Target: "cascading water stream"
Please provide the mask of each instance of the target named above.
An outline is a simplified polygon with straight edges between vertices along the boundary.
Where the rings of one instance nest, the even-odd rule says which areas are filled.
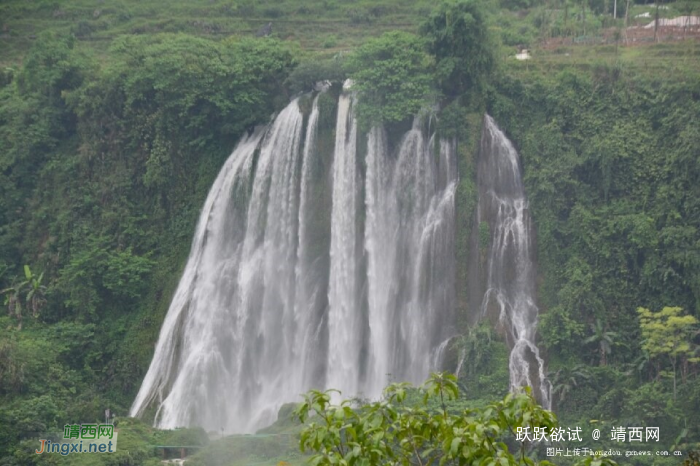
[[[545,374],[545,364],[535,343],[538,311],[535,301],[535,270],[533,262],[533,239],[531,222],[521,176],[518,153],[490,116],[485,115],[482,135],[479,168],[479,221],[490,223],[491,237],[487,268],[486,292],[482,304],[482,316],[491,311],[498,312],[499,320],[504,326],[511,348],[509,365],[511,390],[515,391],[524,386],[531,386],[544,407],[550,408],[550,386]]]
[[[163,325],[151,364],[130,413],[140,417],[150,406],[156,409],[155,425],[166,428],[199,424],[209,431],[252,432],[273,422],[282,403],[294,401],[309,388],[340,388],[345,396],[379,397],[390,373],[394,379],[421,382],[440,362],[447,338],[452,336],[454,287],[454,197],[457,176],[453,143],[428,135],[418,119],[392,151],[384,128],[376,127],[367,135],[359,134],[353,111],[354,97],[346,92],[338,99],[334,147],[322,143],[333,128],[322,126],[317,95],[308,117],[303,115],[298,99],[289,104],[268,127],[259,129],[241,141],[223,167],[204,204],[185,269]],[[367,150],[362,161],[357,140],[367,137]]]
[[[296,375],[300,378],[297,386],[306,387],[323,386],[323,380],[319,380],[320,376],[313,368],[317,366],[318,354],[327,352],[321,337],[323,320],[317,317],[318,311],[327,305],[320,302],[322,291],[318,278],[324,271],[320,270],[310,251],[313,240],[309,230],[309,224],[313,216],[313,201],[314,161],[319,113],[318,94],[313,102],[312,109],[307,125],[301,174],[299,217],[298,219],[299,233],[295,274],[296,285],[295,292],[295,327],[300,330],[295,332],[296,338],[292,350],[296,352],[295,358],[299,359],[302,370]]]
[[[349,95],[341,95],[338,104],[338,110],[333,171],[333,202],[331,218],[329,313],[328,319],[329,337],[328,362],[328,386],[336,388],[347,394],[357,394],[359,389],[359,381],[357,377],[347,377],[360,367],[360,354],[362,345],[361,314],[358,310],[359,304],[357,241],[356,221],[358,209],[357,171],[356,152],[357,125],[351,107],[352,101]]]
[[[424,138],[420,120],[416,118],[412,129],[403,137],[396,158],[387,157],[387,137],[383,128],[374,128],[369,133],[367,154],[365,247],[368,258],[368,277],[369,322],[371,330],[369,371],[372,393],[379,393],[387,381],[387,373],[398,379],[419,383],[431,369],[437,369],[446,345],[445,324],[452,321],[451,311],[454,307],[454,197],[457,178],[452,143],[440,140],[438,157],[434,152],[436,145],[434,138]],[[442,311],[437,313],[426,309]]]

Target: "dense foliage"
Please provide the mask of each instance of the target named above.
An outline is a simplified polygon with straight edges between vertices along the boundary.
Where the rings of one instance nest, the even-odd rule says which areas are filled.
[[[697,448],[700,437],[699,316],[700,296],[700,84],[694,48],[653,47],[643,53],[655,59],[634,61],[639,77],[623,66],[570,65],[569,48],[548,56],[554,64],[541,75],[524,67],[496,67],[498,38],[507,46],[526,45],[552,35],[598,34],[610,14],[610,2],[561,2],[558,7],[536,0],[501,0],[502,7],[465,0],[404,6],[398,2],[285,2],[278,5],[249,1],[212,3],[208,1],[157,9],[148,1],[99,7],[48,2],[4,2],[0,10],[10,47],[2,53],[3,65],[21,54],[21,63],[0,69],[0,285],[6,310],[0,318],[0,465],[54,461],[28,453],[35,444],[25,440],[68,423],[98,420],[106,406],[124,416],[147,367],[161,323],[189,246],[197,214],[211,182],[235,141],[252,126],[263,123],[295,93],[308,90],[321,78],[337,83],[352,75],[363,98],[357,112],[369,122],[405,120],[425,106],[439,101],[438,127],[446,136],[459,136],[458,263],[464,264],[475,195],[473,171],[484,92],[489,110],[519,148],[538,240],[540,337],[547,350],[556,410],[567,425],[594,421],[605,430],[615,425],[659,425],[665,447]],[[330,407],[325,394],[312,393],[310,409],[328,416],[329,425],[308,430],[305,445],[313,450],[347,444],[334,428],[347,421],[369,442],[374,440],[367,426],[381,414],[390,434],[378,440],[384,457],[411,456],[400,443],[431,419],[434,451],[420,454],[457,458],[464,450],[435,442],[450,429],[491,423],[485,412],[468,411],[475,424],[446,415],[434,401],[398,404],[402,387],[393,387],[384,402],[357,409]],[[485,325],[467,329],[465,315],[460,315],[461,384],[467,387],[469,409],[492,402],[508,389],[508,347]],[[280,37],[309,39],[322,53],[302,55],[289,41],[220,36],[249,31],[261,18],[315,18],[314,28],[299,28],[293,21],[274,23]],[[155,463],[148,446],[158,435],[136,421],[123,423],[128,452],[114,460],[115,464]],[[483,444],[484,436],[459,462],[482,454],[511,458],[504,447]],[[329,93],[320,100],[325,128],[332,131],[334,100]],[[24,14],[55,30],[49,33],[22,32]],[[619,59],[617,48],[611,47],[575,50],[579,57],[600,53]],[[689,69],[687,75],[672,76],[664,67],[682,59]],[[491,412],[522,402],[535,410],[523,397],[512,397]],[[324,430],[324,442],[314,444],[310,433]],[[399,28],[404,29],[368,41],[366,37]],[[688,8],[676,2],[663,15]],[[619,53],[636,59],[635,47]],[[186,31],[205,37],[161,32]]]
[[[401,121],[439,102],[443,107],[454,101],[465,107],[476,102],[483,91],[486,79],[493,70],[495,48],[480,5],[475,0],[457,0],[440,3],[433,13],[422,23],[420,36],[399,32],[386,33],[379,38],[369,40],[352,54],[348,63],[349,74],[360,97],[357,114],[364,126],[379,123],[393,123]],[[451,107],[452,113],[461,114]]]
[[[106,407],[124,416],[147,363],[200,206],[218,168],[237,138],[252,125],[266,122],[276,106],[286,102],[282,84],[293,67],[295,52],[277,40],[231,39],[220,43],[184,35],[164,35],[120,38],[114,42],[109,63],[101,66],[97,59],[76,51],[73,39],[47,34],[38,41],[14,79],[0,88],[0,274],[10,315],[0,318],[0,397],[0,457],[12,455],[19,439],[49,430],[59,430],[64,423],[99,419]]]
[[[390,32],[377,39],[370,40],[356,51],[351,58],[349,65],[351,71],[350,75],[355,82],[354,86],[361,96],[358,106],[358,119],[366,124],[386,122],[390,123],[400,121],[416,113],[429,103],[429,94],[431,90],[432,77],[430,73],[431,59],[425,51],[422,41],[417,37],[403,32]]]
[[[502,123],[522,154],[526,187],[538,235],[538,259],[541,276],[540,301],[544,312],[539,331],[548,353],[562,418],[570,422],[594,418],[626,425],[652,423],[660,426],[668,444],[697,445],[700,435],[697,422],[700,397],[697,363],[690,360],[700,352],[700,340],[696,324],[700,300],[700,104],[700,81],[697,74],[680,75],[678,80],[633,77],[622,68],[598,66],[590,74],[566,70],[554,76],[518,78],[512,72],[502,75],[491,94],[489,107],[496,120]],[[638,310],[640,306],[669,314],[662,319]],[[687,376],[677,384],[677,370],[682,358]],[[659,342],[677,341],[671,349]],[[686,317],[680,317],[680,308],[685,309]]]
[[[354,408],[351,400],[343,401],[339,406],[331,403],[333,392],[310,391],[305,397],[305,401],[297,408],[296,414],[302,422],[310,421],[301,434],[301,448],[317,452],[310,460],[311,465],[346,465],[350,466],[391,465],[503,465],[536,464],[525,453],[526,444],[520,441],[518,453],[511,453],[506,442],[511,442],[518,426],[548,430],[556,426],[556,418],[552,413],[541,408],[529,393],[506,396],[501,402],[495,403],[482,410],[464,409],[454,402],[460,395],[456,377],[450,374],[433,374],[418,391],[403,383],[391,385],[385,389],[384,399]],[[408,402],[407,397],[414,398],[413,402]]]
[[[437,60],[435,78],[442,92],[449,99],[478,94],[493,69],[495,59],[492,38],[488,31],[485,15],[476,1],[456,1],[442,2],[422,25],[421,31],[428,41],[428,50]]]

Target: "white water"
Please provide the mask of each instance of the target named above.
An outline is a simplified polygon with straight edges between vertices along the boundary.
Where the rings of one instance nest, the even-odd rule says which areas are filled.
[[[439,156],[434,155],[435,143],[433,138],[425,139],[420,128],[420,122],[417,118],[412,129],[405,135],[395,159],[387,156],[386,133],[379,127],[370,131],[367,150],[365,247],[368,259],[368,289],[370,336],[368,391],[377,394],[388,381],[388,376],[417,383],[422,382],[427,373],[438,368],[445,346],[444,324],[451,321],[454,292],[454,197],[456,186],[456,175],[453,146],[441,140]],[[430,310],[441,310],[441,314]]]
[[[488,261],[487,289],[482,304],[482,313],[486,313],[493,305],[499,313],[499,319],[509,334],[509,342],[512,347],[509,364],[511,390],[515,391],[524,386],[532,386],[539,400],[546,408],[550,407],[550,386],[545,375],[545,364],[535,343],[538,311],[535,301],[535,273],[532,247],[533,243],[531,222],[521,177],[518,152],[490,116],[485,115],[482,138],[480,170],[479,175],[480,192],[479,211],[480,221],[489,221],[491,232],[491,242]]]
[[[354,97],[346,94],[339,97],[334,148],[330,155],[319,150],[320,118],[316,99],[305,126],[297,100],[291,103],[270,125],[243,139],[225,164],[210,191],[200,217],[187,264],[165,320],[150,367],[130,413],[140,417],[150,406],[157,410],[155,424],[164,429],[198,424],[211,431],[252,432],[273,422],[282,403],[295,401],[309,388],[340,388],[345,396],[378,397],[389,379],[422,382],[439,364],[448,337],[452,335],[454,282],[454,198],[456,179],[453,145],[426,135],[419,122],[401,140],[395,153],[390,153],[384,128],[375,128],[366,136],[359,136],[353,110]],[[357,140],[368,137],[366,159],[358,160]]]
[[[313,313],[320,291],[314,278],[314,269],[309,250],[310,242],[308,223],[312,215],[312,192],[313,170],[319,113],[317,96],[314,100],[305,139],[300,191],[300,202],[298,223],[299,227],[299,235],[296,261],[295,278],[295,306],[294,310],[295,322],[295,338],[293,350],[297,352],[295,358],[299,360],[302,370],[294,374],[299,380],[295,386],[307,388],[314,386],[320,386],[324,381],[314,381],[316,375],[308,369],[313,367],[315,358],[320,351],[319,342],[320,326],[313,320]]]
[[[351,98],[345,94],[339,98],[333,171],[333,201],[331,223],[329,313],[328,319],[329,337],[328,360],[328,386],[338,389],[347,394],[357,394],[359,389],[359,378],[349,375],[357,372],[359,366],[363,335],[358,302],[359,298],[356,218],[358,209],[357,170],[356,155],[356,120],[352,117]]]

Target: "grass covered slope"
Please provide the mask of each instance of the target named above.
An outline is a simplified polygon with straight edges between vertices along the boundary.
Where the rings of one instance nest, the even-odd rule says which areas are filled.
[[[233,35],[241,36],[253,35],[269,22],[273,23],[272,32],[275,37],[300,43],[304,49],[336,51],[360,45],[368,37],[377,36],[389,30],[416,30],[420,22],[431,10],[433,3],[424,0],[415,2],[392,0],[343,2],[336,0],[237,1],[227,0],[206,0],[161,2],[153,0],[140,1],[130,0],[106,3],[100,0],[79,0],[67,2],[44,1],[30,2],[9,1],[0,5],[1,31],[0,42],[5,50],[0,57],[0,64],[20,60],[41,32],[49,31],[74,34],[86,47],[105,54],[114,38],[124,34],[149,35],[160,33],[185,33],[217,40]]]

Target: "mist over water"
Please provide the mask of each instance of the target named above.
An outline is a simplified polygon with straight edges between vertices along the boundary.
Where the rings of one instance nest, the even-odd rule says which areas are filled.
[[[166,317],[150,367],[130,412],[137,417],[150,407],[157,409],[155,425],[165,428],[199,424],[209,431],[252,432],[273,422],[282,403],[300,400],[298,395],[311,388],[339,388],[344,395],[377,398],[390,379],[420,383],[439,366],[449,337],[454,336],[454,203],[457,178],[454,143],[437,139],[420,119],[391,148],[385,128],[377,127],[361,135],[354,114],[354,97],[347,92],[339,97],[333,147],[324,151],[319,141],[333,130],[321,128],[317,95],[309,115],[303,115],[298,99],[289,104],[271,124],[242,139],[217,176],[202,210],[187,263]]]

